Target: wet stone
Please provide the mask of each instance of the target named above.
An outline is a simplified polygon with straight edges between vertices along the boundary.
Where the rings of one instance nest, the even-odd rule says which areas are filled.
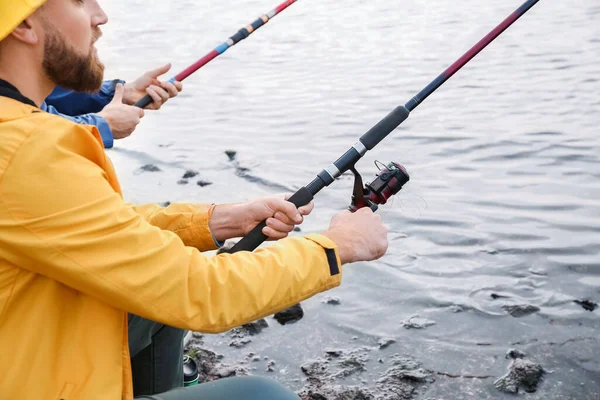
[[[332,349],[328,349],[327,351],[326,349],[326,354],[330,357],[337,358],[342,356],[343,352],[343,350]]]
[[[146,165],[145,165],[140,168],[142,171],[151,172],[158,172],[162,170],[157,166],[152,164],[148,164]]]
[[[340,305],[341,303],[341,299],[338,297],[332,296],[328,296],[323,302],[323,303],[333,305]]]
[[[598,303],[594,303],[588,300],[581,300],[583,301],[578,300],[574,300],[575,303],[579,305],[586,310],[592,312],[598,307]]]
[[[512,359],[525,358],[526,354],[520,351],[521,350],[513,349],[509,349],[505,357],[507,359]]]
[[[197,185],[201,187],[203,187],[207,186],[212,185],[212,182],[204,181],[201,180],[197,182]]]
[[[379,377],[359,375],[352,379],[361,381],[364,386],[351,386],[341,385],[336,379],[344,379],[351,375],[358,374],[364,372],[371,348],[364,347],[358,349],[343,351],[335,361],[319,359],[311,361],[303,365],[301,369],[307,378],[307,385],[298,393],[301,399],[310,400],[411,400],[417,399],[421,388],[434,381],[431,372],[422,368],[418,362],[410,358],[395,354],[392,358],[393,365],[386,373]],[[375,382],[375,387],[367,387],[369,382]],[[379,363],[383,363],[383,359],[379,359]]]
[[[233,337],[240,338],[250,335],[251,336],[257,335],[263,331],[263,329],[270,327],[265,319],[259,319],[261,320],[254,321],[250,323],[245,324],[240,327],[235,328],[230,331]]]
[[[542,366],[529,360],[519,358],[514,360],[510,366],[508,373],[494,382],[494,386],[500,391],[508,393],[518,393],[520,388],[523,388],[527,393],[535,392],[545,372]]]
[[[198,172],[197,171],[189,170],[185,172],[182,178],[184,179],[188,179],[196,177],[198,174]]]
[[[407,320],[406,321],[402,321],[401,324],[404,328],[409,329],[424,329],[428,327],[436,324],[435,321],[429,320],[424,318],[420,318],[419,315],[416,315],[411,317]]]
[[[294,323],[303,318],[304,314],[303,310],[300,304],[296,304],[296,305],[275,314],[274,317],[281,325],[285,325],[290,323]]]
[[[248,338],[243,338],[241,339],[236,339],[232,341],[229,345],[231,347],[240,348],[244,347],[248,344],[252,342],[252,340]]]
[[[512,316],[516,318],[527,316],[540,311],[540,308],[532,305],[506,305],[501,307],[506,311]]]
[[[389,338],[383,338],[379,340],[378,345],[379,349],[384,349],[388,347],[392,344],[396,343],[396,340]]]
[[[359,387],[345,387],[338,385],[331,386],[326,385],[319,387],[311,387],[304,390],[298,394],[302,400],[376,400],[376,398],[368,389]]]
[[[237,152],[232,150],[226,150],[225,153],[228,157],[230,161],[234,161],[236,156]]]
[[[185,352],[196,362],[199,372],[199,382],[206,382],[233,376],[242,376],[250,374],[247,369],[241,366],[232,366],[222,363],[223,356],[206,349],[192,345],[190,346],[186,346]]]

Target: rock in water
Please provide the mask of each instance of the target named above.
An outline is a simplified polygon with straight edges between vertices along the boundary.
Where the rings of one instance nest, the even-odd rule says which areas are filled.
[[[197,185],[201,187],[206,187],[204,186],[212,185],[212,182],[204,181],[201,180],[197,182]]]
[[[501,307],[506,311],[512,316],[516,318],[524,317],[537,312],[540,311],[540,308],[532,305],[506,305]]]
[[[396,340],[389,338],[381,338],[378,343],[379,349],[384,349],[388,347],[392,344],[396,343]]]
[[[513,361],[507,374],[494,382],[495,387],[502,392],[511,393],[517,393],[521,387],[527,392],[531,393],[537,391],[537,386],[545,373],[545,371],[541,365],[528,360],[518,358]]]
[[[341,303],[341,299],[338,297],[332,296],[328,296],[323,302],[323,303],[333,305],[340,305]]]
[[[197,346],[188,346],[186,349],[186,353],[195,361],[198,366],[200,376],[198,381],[201,383],[232,376],[242,376],[250,374],[246,368],[239,366],[233,367],[222,363],[221,360],[223,356]]]
[[[297,304],[285,310],[275,314],[274,317],[280,324],[284,325],[290,323],[296,322],[303,318],[304,313],[302,308],[300,304]]]
[[[228,157],[230,161],[234,161],[236,156],[237,152],[232,150],[228,150],[224,152]]]
[[[238,339],[234,339],[229,345],[230,347],[241,348],[245,346],[250,343],[251,343],[252,340],[248,338],[242,338]]]
[[[367,388],[353,387],[345,387],[336,385],[334,386],[326,386],[315,388],[304,389],[299,395],[302,400],[377,400]]]
[[[402,322],[401,323],[402,326],[407,329],[424,329],[430,326],[435,325],[435,321],[429,320],[424,318],[420,318],[419,315],[414,315],[407,320]]]
[[[586,310],[592,312],[598,307],[598,304],[592,302],[588,300],[584,300],[582,301],[578,300],[574,300],[574,302],[582,307]]]
[[[183,179],[186,179],[193,178],[198,175],[198,173],[197,171],[189,170],[185,172],[183,176]]]
[[[141,167],[142,172],[143,171],[150,172],[158,172],[162,170],[157,166],[152,164],[148,164]]]
[[[505,357],[507,359],[512,359],[525,358],[526,354],[516,349],[509,349]]]
[[[182,179],[177,182],[179,185],[183,185],[188,184],[188,181],[184,179]]]
[[[233,329],[232,333],[234,337],[243,337],[247,335],[253,336],[258,334],[264,329],[270,327],[265,319],[261,319],[256,321],[255,321]]]

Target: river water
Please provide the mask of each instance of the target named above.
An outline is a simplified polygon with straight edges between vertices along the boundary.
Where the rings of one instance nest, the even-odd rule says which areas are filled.
[[[418,358],[424,368],[453,375],[494,377],[485,379],[451,378],[440,374],[422,396],[433,399],[502,399],[511,397],[494,389],[494,380],[506,373],[510,362],[504,356],[508,348],[517,348],[550,372],[529,399],[600,399],[600,310],[586,311],[573,300],[600,302],[600,7],[598,0],[542,1],[413,112],[408,120],[357,165],[367,181],[378,171],[372,161],[397,161],[406,167],[412,178],[395,200],[379,210],[390,230],[390,249],[380,261],[346,266],[342,287],[304,302],[305,318],[285,327],[268,318],[270,328],[241,352],[231,350],[220,336],[205,339],[233,362],[251,350],[277,361],[275,372],[267,373],[261,363],[255,373],[273,377],[297,390],[304,384],[300,364],[332,347],[374,346],[383,336],[397,341],[379,354],[384,358],[396,353]],[[321,169],[333,161],[389,111],[408,100],[517,7],[519,2],[500,0],[407,0],[395,2],[380,0],[302,0],[184,82],[184,93],[158,112],[149,112],[134,135],[109,150],[129,202],[230,202],[295,189],[310,182]],[[98,49],[107,66],[107,78],[131,79],[162,62],[172,61],[177,73],[275,4],[274,0],[220,1],[103,0],[110,19]],[[302,226],[303,233],[324,230],[333,214],[349,205],[353,180],[345,176],[317,196],[315,211]],[[502,306],[532,305],[540,311],[515,319]],[[402,322],[415,315],[436,322],[422,330],[404,328]],[[371,382],[381,368],[374,357],[366,372],[348,380]],[[189,168],[201,173],[186,186],[177,183]],[[333,307],[322,302],[329,295],[339,296],[342,304]],[[162,172],[143,172],[141,165],[156,164]],[[237,150],[237,163],[229,161],[224,151]],[[197,186],[196,179],[214,183],[208,187]]]

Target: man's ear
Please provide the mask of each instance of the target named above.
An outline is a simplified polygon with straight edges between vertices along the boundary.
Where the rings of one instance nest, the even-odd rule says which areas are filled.
[[[40,25],[35,19],[30,16],[25,20],[21,23],[15,29],[11,34],[12,37],[18,40],[27,44],[34,45],[40,41],[40,37],[39,33]]]

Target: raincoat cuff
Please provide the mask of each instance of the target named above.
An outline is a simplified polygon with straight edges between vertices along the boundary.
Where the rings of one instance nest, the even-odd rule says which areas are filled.
[[[222,246],[215,238],[209,227],[210,216],[213,206],[209,204],[201,204],[196,206],[191,218],[189,225],[175,231],[175,232],[183,241],[186,245],[197,248],[201,251],[206,251],[215,250]]]
[[[341,275],[341,261],[337,250],[337,246],[334,241],[327,237],[323,235],[319,234],[311,234],[304,237],[320,245],[324,249],[326,254],[329,267],[330,276],[335,277]]]

